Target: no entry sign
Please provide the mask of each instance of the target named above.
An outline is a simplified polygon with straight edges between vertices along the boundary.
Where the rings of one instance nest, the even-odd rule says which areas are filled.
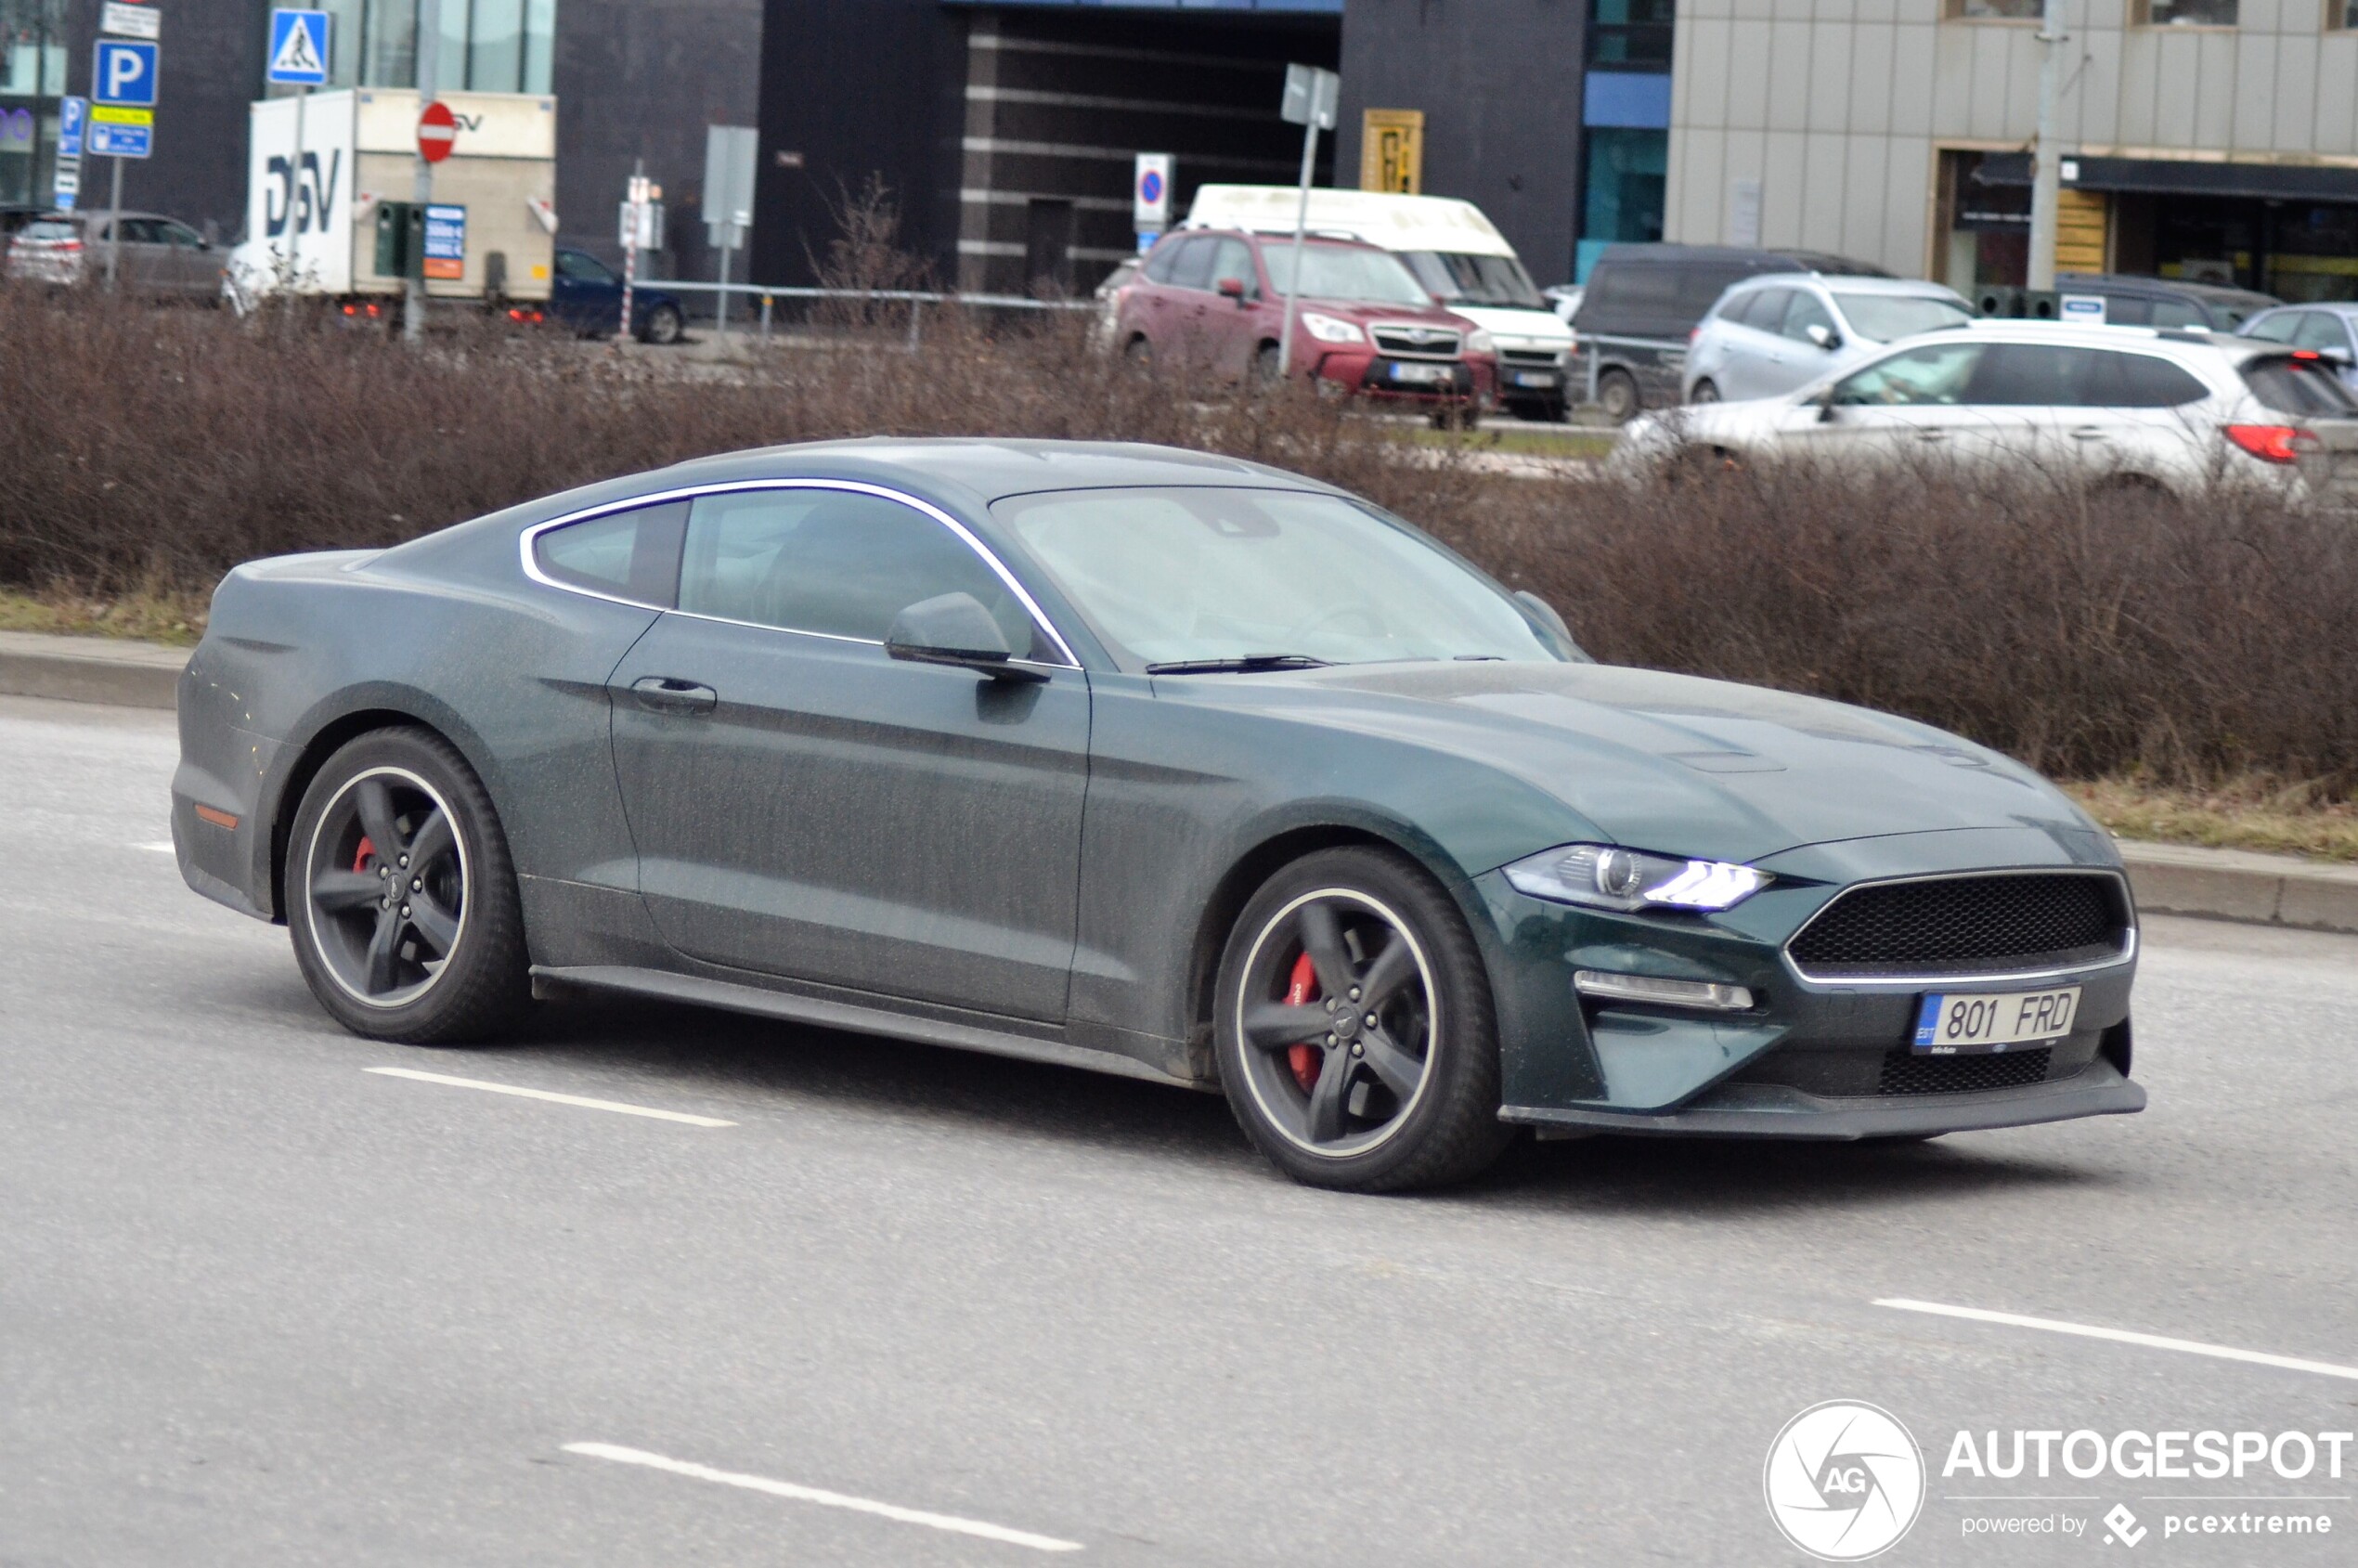
[[[436,101],[427,105],[421,114],[417,133],[417,140],[420,155],[429,162],[440,162],[452,153],[457,133],[456,119],[451,110],[444,103]]]

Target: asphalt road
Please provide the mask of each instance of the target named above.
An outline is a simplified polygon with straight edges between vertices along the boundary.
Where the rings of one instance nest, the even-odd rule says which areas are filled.
[[[1497,1563],[1795,1563],[1762,1501],[1762,1463],[1783,1423],[1820,1400],[1871,1400],[1907,1423],[1933,1465],[1922,1518],[1885,1562],[2044,1563],[2104,1550],[2103,1533],[1966,1539],[1966,1518],[2138,1512],[2142,1561],[2239,1563],[2352,1562],[2355,1452],[2339,1480],[1977,1482],[1939,1472],[1958,1429],[2350,1431],[2358,1421],[2353,1377],[1875,1305],[1894,1297],[2038,1316],[2323,1363],[2358,1364],[2357,941],[2155,920],[2136,1018],[2148,1114],[1881,1150],[1597,1142],[1524,1147],[1485,1185],[1440,1198],[1369,1200],[1291,1187],[1250,1153],[1218,1100],[1146,1084],[680,1009],[554,1009],[512,1047],[461,1052],[373,1046],[331,1028],[303,989],[283,935],[197,899],[159,849],[174,744],[168,716],[0,698],[0,1564],[45,1564]],[[2165,1537],[2167,1511],[2300,1495],[2338,1527],[2328,1539]],[[724,1121],[708,1126],[368,1071],[387,1066]]]

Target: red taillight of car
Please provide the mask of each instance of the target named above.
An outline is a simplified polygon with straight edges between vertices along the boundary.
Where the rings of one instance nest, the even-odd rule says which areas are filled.
[[[1691,328],[1688,338],[1690,345],[1693,344],[1700,337],[1703,326],[1699,323]]]
[[[374,303],[348,303],[342,305],[342,313],[348,317],[364,317],[373,319],[381,316],[380,306]]]
[[[2313,433],[2297,426],[2235,424],[2225,427],[2226,435],[2236,447],[2263,461],[2278,464],[2293,464],[2305,453],[2319,449],[2321,443]]]
[[[522,324],[537,325],[542,323],[543,316],[540,311],[523,307],[510,307],[506,314],[511,321]]]

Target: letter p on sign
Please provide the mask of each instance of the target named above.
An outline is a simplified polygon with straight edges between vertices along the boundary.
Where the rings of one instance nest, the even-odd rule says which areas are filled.
[[[103,39],[95,44],[93,78],[95,101],[100,105],[150,108],[156,106],[160,47],[157,43]]]

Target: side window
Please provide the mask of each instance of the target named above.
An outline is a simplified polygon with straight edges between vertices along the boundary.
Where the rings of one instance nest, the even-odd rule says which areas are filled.
[[[160,226],[155,220],[141,218],[125,218],[121,223],[123,243],[164,243],[164,236],[160,230]]]
[[[678,607],[684,612],[797,631],[881,642],[896,615],[913,603],[952,591],[970,593],[995,616],[1018,656],[1043,656],[1044,642],[1020,603],[971,547],[936,520],[897,501],[856,492],[790,487],[696,497],[689,519]]]
[[[560,252],[556,259],[557,269],[562,276],[572,280],[594,283],[609,281],[611,276],[603,266],[585,253],[573,252]]]
[[[1210,274],[1217,242],[1209,237],[1195,237],[1186,240],[1173,262],[1169,280],[1173,286],[1198,290],[1209,290]]]
[[[2122,295],[2103,295],[2105,306],[2105,323],[2112,325],[2144,326],[2156,324],[2154,314],[2156,302],[2146,298]],[[2163,305],[2172,308],[2183,308],[2175,302],[2164,301]]]
[[[2152,355],[2095,352],[2081,401],[2090,406],[2111,408],[2175,408],[2199,401],[2209,395],[2208,388],[2187,370],[2170,361]]]
[[[1787,289],[1769,288],[1757,291],[1747,298],[1742,308],[1740,319],[1747,327],[1772,333],[1779,331],[1793,292]]]
[[[1223,282],[1233,279],[1241,282],[1248,297],[1259,293],[1257,276],[1250,249],[1242,240],[1224,238],[1218,242],[1211,273],[1211,287],[1217,291]]]
[[[2292,342],[2297,348],[2324,351],[2328,350],[2347,353],[2351,345],[2339,317],[2327,312],[2312,310],[2301,314],[2297,330]]]
[[[1989,345],[1966,389],[1965,403],[1989,407],[2042,407],[2080,404],[2097,355],[2093,350],[2046,344],[2001,343]]]
[[[1781,330],[1782,335],[1797,342],[1815,344],[1808,330],[1813,326],[1821,328],[1830,334],[1837,330],[1831,314],[1814,294],[1805,290],[1795,290],[1785,312]]]
[[[1166,237],[1158,242],[1148,253],[1141,267],[1141,275],[1152,282],[1168,284],[1172,268],[1178,253],[1185,243],[1184,240]]]
[[[2150,325],[2159,328],[2210,330],[2213,325],[2201,306],[2187,301],[2172,299],[2155,300],[2151,305]]]
[[[1889,356],[1841,381],[1834,388],[1833,401],[1843,406],[1882,406],[1955,405],[1964,401],[1963,393],[1986,350],[1983,344],[1953,343],[1918,347]]]
[[[2279,311],[2267,314],[2251,324],[2243,335],[2273,343],[2290,343],[2299,327],[2301,312]]]
[[[671,605],[679,574],[682,538],[691,508],[687,501],[674,501],[591,519],[540,533],[533,542],[535,564],[543,574],[560,583],[658,608]]]

